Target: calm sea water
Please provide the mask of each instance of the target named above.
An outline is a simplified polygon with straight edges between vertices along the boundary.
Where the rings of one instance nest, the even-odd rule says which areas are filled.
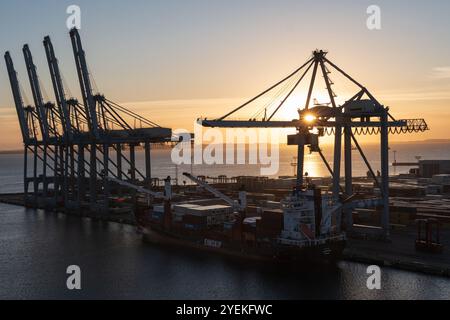
[[[393,162],[395,150],[395,157],[398,162],[416,162],[417,155],[424,159],[450,159],[450,143],[417,143],[413,144],[391,144],[390,162]],[[23,191],[23,154],[0,155],[0,193],[19,192]],[[175,177],[177,172],[180,183],[184,180],[182,173],[191,171],[191,165],[176,166],[172,163],[170,149],[152,151],[152,177],[164,178],[168,176]],[[200,175],[215,176],[224,175],[231,177],[242,175],[261,175],[261,165],[236,165],[230,166],[217,164],[212,166],[208,165],[194,165],[192,168],[194,175]],[[295,164],[296,149],[291,147],[281,147],[278,166],[279,170],[275,176],[294,176]],[[305,170],[311,177],[318,177],[329,176],[329,172],[318,154],[314,153],[305,155]],[[363,147],[365,154],[375,171],[380,169],[380,153],[377,145],[368,145]],[[353,151],[353,170],[354,176],[365,176],[368,170],[357,151]],[[144,155],[143,151],[138,151],[136,157],[136,167],[144,173]],[[323,152],[331,166],[334,152],[332,146],[323,146]],[[408,172],[410,168],[406,167],[399,167],[395,168],[391,166],[390,170],[391,174]],[[33,160],[29,159],[29,170]]]
[[[422,275],[385,268],[382,274],[382,291],[369,291],[366,286],[366,266],[360,264],[343,262],[334,268],[301,271],[287,268],[232,260],[217,256],[144,244],[132,227],[111,223],[104,223],[56,214],[0,205],[0,299],[79,299],[84,298],[97,299],[258,299],[450,299],[450,279]],[[80,266],[82,273],[82,291],[73,292],[66,289],[66,268],[73,264]]]
[[[133,228],[113,223],[94,222],[90,220],[5,205],[0,205],[0,299],[54,298],[71,299],[91,298],[124,299],[140,298],[145,299],[450,299],[450,279],[429,276],[385,268],[382,274],[382,291],[369,291],[366,286],[366,265],[342,262],[335,268],[308,270],[297,270],[232,260],[217,256],[144,244]],[[20,155],[0,155],[0,192],[21,192],[22,163]],[[410,161],[417,155],[422,155],[426,158],[450,158],[448,145],[417,146],[416,150],[406,149],[401,145],[397,147],[397,160]],[[169,165],[167,151],[154,151],[153,168],[155,176],[163,177],[174,174],[175,168]],[[80,265],[82,272],[82,291],[74,292],[66,290],[66,267],[73,264]],[[257,174],[258,168],[234,168],[226,172],[220,168],[210,169],[195,167],[195,171],[210,175],[227,174],[231,176],[242,174]],[[282,156],[284,174],[291,174],[292,153]],[[377,156],[374,150],[369,156],[374,160]],[[362,165],[355,160],[355,167]]]

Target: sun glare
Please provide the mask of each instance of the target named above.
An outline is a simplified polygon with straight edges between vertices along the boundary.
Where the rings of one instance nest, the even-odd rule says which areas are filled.
[[[309,123],[311,123],[316,120],[316,116],[315,116],[312,114],[306,114],[303,118],[303,120]]]

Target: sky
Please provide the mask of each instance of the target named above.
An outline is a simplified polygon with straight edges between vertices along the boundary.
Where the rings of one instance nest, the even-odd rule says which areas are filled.
[[[96,89],[111,99],[166,127],[191,129],[195,120],[201,116],[211,118],[221,116],[276,82],[305,62],[316,48],[327,50],[329,58],[364,85],[387,107],[396,118],[426,118],[431,130],[422,134],[393,136],[391,141],[408,141],[430,139],[449,139],[450,99],[450,2],[446,0],[422,1],[343,0],[338,1],[266,0],[93,0],[85,1],[43,0],[0,0],[0,52],[10,51],[28,102],[32,102],[21,50],[24,43],[29,43],[47,98],[54,100],[48,69],[42,44],[44,36],[51,35],[63,75],[68,85],[68,95],[79,97],[79,87],[66,23],[68,6],[74,4],[81,7],[81,36]],[[0,150],[20,149],[21,143],[11,90],[3,58],[0,65]],[[368,6],[376,4],[381,8],[381,30],[369,30],[366,25]],[[339,92],[340,99],[350,98],[354,92]],[[292,105],[284,114],[295,116],[296,106]]]

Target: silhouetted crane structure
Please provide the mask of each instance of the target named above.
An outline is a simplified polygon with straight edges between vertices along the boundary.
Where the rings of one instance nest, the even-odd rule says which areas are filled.
[[[309,147],[310,151],[319,153],[333,179],[332,190],[335,197],[341,199],[345,199],[345,223],[348,230],[353,227],[352,214],[353,209],[357,207],[375,207],[382,210],[381,219],[381,226],[385,237],[389,237],[389,157],[388,153],[389,134],[395,134],[413,132],[422,132],[429,129],[424,119],[397,120],[392,117],[388,107],[383,106],[366,88],[327,58],[327,52],[320,50],[316,50],[308,61],[285,78],[224,116],[215,120],[199,119],[200,123],[205,127],[232,128],[296,128],[297,134],[288,137],[288,144],[298,146],[297,181],[297,188],[302,188],[304,184],[304,158],[305,146]],[[353,190],[352,179],[352,143],[354,144],[365,163],[376,185],[380,191],[381,197],[374,196],[372,199],[356,200]],[[381,168],[381,175],[378,179],[361,146],[356,138],[357,135],[366,135],[369,134],[380,134]],[[357,92],[342,105],[338,105],[333,87],[334,84],[330,77],[331,69],[345,78],[357,88]],[[299,118],[292,120],[275,120],[275,117],[284,106],[291,104],[290,100],[296,99],[295,94],[299,87],[309,77],[305,104],[294,100],[298,108]],[[323,76],[329,103],[319,104],[316,99],[316,105],[310,106],[319,73]],[[327,135],[334,136],[334,153],[332,167],[325,157],[319,145],[319,138]],[[249,110],[254,104],[258,104],[259,110],[248,120],[232,120],[240,110]],[[343,191],[340,184],[341,174],[341,164],[342,140],[344,139],[345,187]],[[267,100],[271,102],[272,113],[269,111]],[[275,93],[275,98],[270,99],[270,95]]]
[[[50,37],[44,37],[44,46],[55,96],[56,103],[44,101],[41,86],[31,52],[27,44],[22,48],[33,98],[34,105],[24,106],[21,89],[10,53],[4,54],[24,145],[24,189],[26,205],[39,206],[49,208],[64,207],[68,209],[88,209],[103,212],[108,211],[111,189],[119,186],[107,177],[111,176],[121,181],[126,181],[151,187],[152,180],[151,167],[151,144],[171,141],[172,130],[161,126],[115,103],[99,93],[93,94],[85,53],[78,30],[73,28],[70,34],[83,103],[72,97],[66,97],[63,79]],[[136,168],[136,148],[142,144],[145,150],[145,173]],[[129,146],[129,155],[125,154],[125,146]],[[29,164],[30,154],[33,163],[30,171]],[[30,183],[34,187],[30,193]],[[115,158],[110,155],[115,152]]]

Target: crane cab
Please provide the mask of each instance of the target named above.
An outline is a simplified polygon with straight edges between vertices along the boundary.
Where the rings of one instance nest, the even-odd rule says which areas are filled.
[[[379,115],[383,110],[384,107],[371,100],[367,99],[365,100],[361,100],[349,101],[344,104],[344,114],[348,115],[352,117],[367,117]]]

